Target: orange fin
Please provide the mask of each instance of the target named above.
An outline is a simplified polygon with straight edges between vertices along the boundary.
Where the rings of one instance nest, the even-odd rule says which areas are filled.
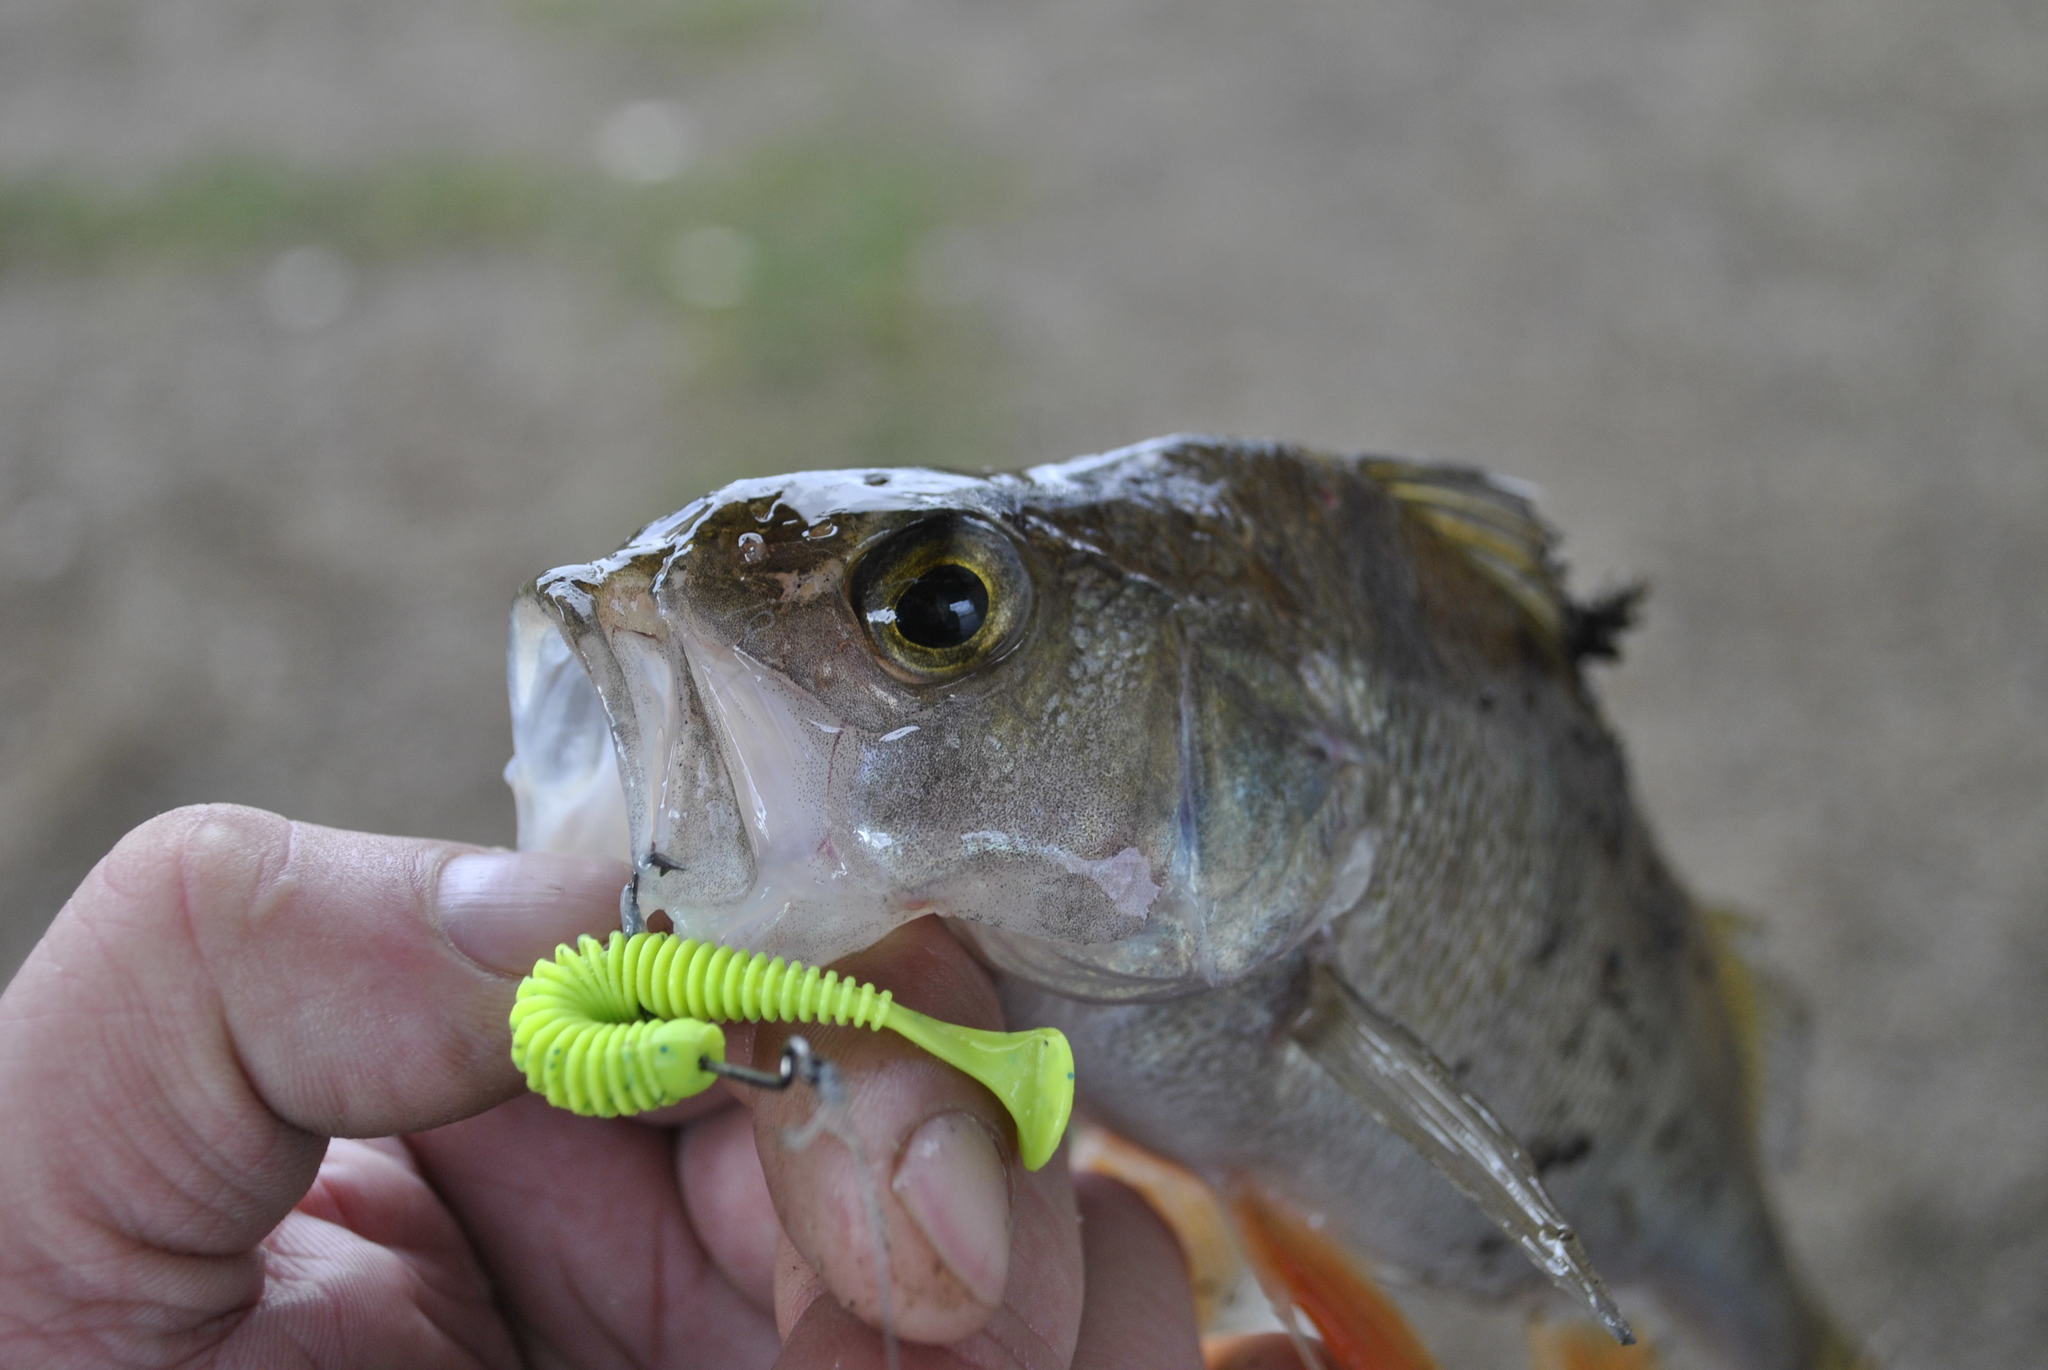
[[[1598,1325],[1586,1322],[1548,1323],[1539,1321],[1531,1324],[1528,1337],[1531,1370],[1655,1370],[1658,1361],[1647,1343],[1623,1346]]]
[[[1232,1194],[1232,1209],[1251,1260],[1270,1287],[1283,1291],[1322,1335],[1325,1357],[1336,1370],[1436,1370],[1436,1364],[1402,1314],[1356,1262],[1289,1209],[1246,1185],[1239,1185]]]
[[[1226,1217],[1211,1188],[1191,1171],[1099,1128],[1089,1128],[1076,1138],[1072,1163],[1079,1169],[1107,1176],[1137,1191],[1175,1234],[1187,1262],[1200,1326],[1210,1327],[1238,1284],[1243,1266]]]

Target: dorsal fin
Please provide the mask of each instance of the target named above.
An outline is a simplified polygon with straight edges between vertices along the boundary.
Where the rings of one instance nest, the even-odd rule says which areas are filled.
[[[1477,468],[1437,465],[1377,457],[1363,459],[1361,468],[1513,600],[1529,618],[1540,639],[1567,660],[1616,656],[1615,637],[1632,623],[1641,587],[1629,587],[1581,606],[1564,589],[1562,567],[1555,554],[1557,535],[1536,511],[1530,499],[1510,481]]]

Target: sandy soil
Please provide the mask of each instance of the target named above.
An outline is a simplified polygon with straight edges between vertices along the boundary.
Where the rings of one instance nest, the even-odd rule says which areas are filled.
[[[501,615],[523,578],[610,548],[635,524],[729,473],[903,454],[981,467],[1058,457],[1176,429],[1249,433],[1482,462],[1541,483],[1584,583],[1648,575],[1649,624],[1604,684],[1651,812],[1694,883],[1767,918],[1772,956],[1818,1013],[1805,1163],[1783,1192],[1796,1242],[1846,1317],[1899,1366],[2030,1364],[2048,1328],[2048,496],[2048,10],[1997,0],[1914,7],[1819,0],[1649,7],[1616,0],[1244,4],[1118,0],[1024,6],[890,0],[818,10],[710,5],[673,22],[652,2],[578,20],[547,4],[17,0],[0,12],[0,662],[0,964],[13,965],[99,850],[156,809],[231,798],[330,823],[504,841]],[[675,299],[639,285],[604,226],[554,231],[561,208],[395,229],[366,209],[355,239],[271,207],[217,223],[173,188],[227,153],[330,188],[340,215],[422,154],[580,184],[675,173],[733,184],[794,143],[827,168],[853,156],[945,161],[885,297],[833,296],[832,327],[806,328],[804,307],[859,273],[829,270],[774,308],[774,253],[750,277],[687,276]],[[1509,1365],[1511,1336],[1431,1317],[1453,1363]],[[807,217],[767,181],[743,206],[770,234]],[[954,329],[970,367],[915,342]]]

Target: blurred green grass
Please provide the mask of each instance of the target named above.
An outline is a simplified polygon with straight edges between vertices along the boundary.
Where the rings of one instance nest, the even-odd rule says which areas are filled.
[[[729,51],[732,45],[778,37],[815,12],[805,0],[613,0],[595,6],[584,0],[517,0],[515,10],[528,20],[553,25],[583,40],[619,41],[641,48],[651,45],[671,45],[694,53],[713,46]]]
[[[718,169],[695,169],[658,184],[636,184],[597,171],[430,153],[353,172],[316,171],[273,160],[234,156],[189,164],[136,189],[61,174],[0,178],[0,275],[117,277],[142,273],[213,274],[249,268],[295,246],[317,245],[362,270],[456,254],[530,254],[568,263],[665,318],[675,341],[676,381],[705,441],[737,467],[779,451],[802,456],[796,464],[957,462],[983,445],[995,410],[988,333],[973,310],[930,289],[931,246],[999,203],[1002,182],[983,163],[883,118],[805,134],[753,150]],[[712,269],[714,281],[691,280],[691,264]]]

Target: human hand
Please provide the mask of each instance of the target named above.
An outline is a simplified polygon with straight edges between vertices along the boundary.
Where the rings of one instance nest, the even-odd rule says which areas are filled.
[[[506,1019],[517,978],[558,943],[611,924],[622,866],[343,832],[230,806],[174,811],[132,832],[88,877],[0,998],[0,1365],[341,1367],[540,1366],[882,1366],[881,1285],[853,1158],[831,1136],[790,1151],[780,1135],[810,1112],[804,1094],[714,1090],[651,1121],[578,1119],[524,1095],[508,1060]],[[1199,1366],[1189,1293],[1174,1239],[1127,1190],[1066,1175],[1063,1156],[1035,1174],[1020,1169],[1007,1117],[982,1088],[888,1035],[825,1030],[813,1038],[851,1084],[850,1125],[876,1170],[889,1250],[889,1293],[907,1367],[1179,1368]],[[854,968],[924,1012],[975,1026],[999,1026],[990,982],[947,935],[926,921],[855,959]],[[781,1038],[729,1032],[731,1057],[775,1059]]]

